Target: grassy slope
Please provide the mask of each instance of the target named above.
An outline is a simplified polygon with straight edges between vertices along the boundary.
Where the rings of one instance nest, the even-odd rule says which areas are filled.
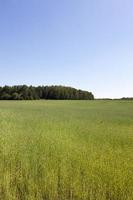
[[[133,200],[133,102],[129,101],[15,101],[0,101],[0,199],[5,200],[93,200]]]

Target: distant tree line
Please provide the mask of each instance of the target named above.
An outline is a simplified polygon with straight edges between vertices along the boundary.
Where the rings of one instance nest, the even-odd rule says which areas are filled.
[[[110,98],[97,98],[94,100],[133,100],[133,97],[124,97],[120,98],[112,98],[114,99]]]
[[[95,100],[114,100],[111,98],[98,98]]]
[[[57,86],[36,86],[38,87],[22,85],[18,85],[16,86],[8,86],[0,87],[0,100],[29,100],[48,99],[54,99],[61,100],[65,99],[78,100],[93,100],[94,98],[93,94],[91,92],[79,90],[76,89],[71,87]]]
[[[122,100],[133,100],[133,97],[123,97]]]

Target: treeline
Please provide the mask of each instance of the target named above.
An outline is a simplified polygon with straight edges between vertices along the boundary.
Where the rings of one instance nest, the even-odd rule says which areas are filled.
[[[36,86],[38,87],[22,85],[18,85],[16,86],[8,86],[0,87],[0,100],[30,100],[49,99],[54,99],[61,100],[65,99],[78,100],[93,100],[94,98],[93,94],[91,92],[79,90],[76,89],[71,87],[57,86]]]
[[[110,98],[97,98],[94,100],[133,100],[133,97],[124,97],[120,98],[112,98],[114,99]]]
[[[123,97],[122,100],[133,100],[133,97]]]

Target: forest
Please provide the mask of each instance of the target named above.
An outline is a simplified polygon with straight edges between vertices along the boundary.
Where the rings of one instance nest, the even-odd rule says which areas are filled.
[[[18,85],[14,86],[6,86],[0,87],[0,100],[33,100],[46,99],[65,100],[92,100],[94,99],[94,95],[90,92],[76,89],[71,87],[59,86],[33,86],[21,85]]]

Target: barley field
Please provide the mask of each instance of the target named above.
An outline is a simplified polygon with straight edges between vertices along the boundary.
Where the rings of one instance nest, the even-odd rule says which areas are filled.
[[[44,101],[0,101],[0,200],[133,200],[133,101]]]

